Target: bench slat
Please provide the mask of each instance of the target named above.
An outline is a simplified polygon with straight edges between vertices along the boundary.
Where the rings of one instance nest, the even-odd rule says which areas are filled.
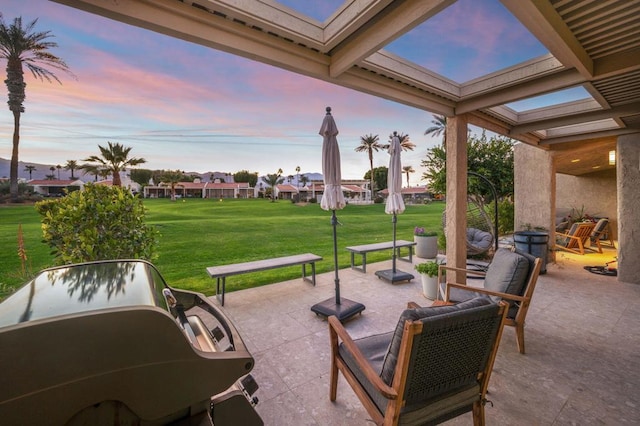
[[[391,242],[386,242],[369,244],[356,246],[346,247],[347,250],[358,253],[363,253],[388,249],[393,249],[393,241],[389,241]],[[416,245],[416,243],[412,241],[400,240],[396,240],[395,247],[406,247]]]
[[[301,265],[299,264],[321,261],[323,257],[310,253],[303,254],[247,262],[235,264],[207,267],[207,271],[212,278],[236,275],[245,273],[254,272],[282,267]]]

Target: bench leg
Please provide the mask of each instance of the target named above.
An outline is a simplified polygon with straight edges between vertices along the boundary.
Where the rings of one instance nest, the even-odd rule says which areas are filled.
[[[354,257],[356,253],[354,252],[350,252],[351,258],[351,269],[366,273],[366,253],[357,253],[362,255],[362,266],[360,267],[356,266],[355,263]]]
[[[316,284],[315,275],[315,262],[311,262],[310,264],[312,269],[312,272],[311,279],[308,278],[306,272],[306,264],[302,264],[302,277],[304,281],[310,282],[315,286]]]
[[[401,247],[398,247],[396,248],[397,252],[397,259],[412,263],[413,249],[412,245],[408,247],[409,252],[408,257],[402,257],[401,254]]]
[[[226,277],[218,277],[216,280],[216,297],[221,304],[221,306],[224,306],[224,297],[225,291]]]

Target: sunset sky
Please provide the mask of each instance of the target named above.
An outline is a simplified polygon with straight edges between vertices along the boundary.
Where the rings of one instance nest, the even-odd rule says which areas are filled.
[[[52,31],[59,46],[53,53],[65,60],[78,80],[58,71],[62,84],[37,81],[25,70],[27,82],[25,112],[22,116],[20,161],[60,164],[98,154],[98,145],[106,146],[108,140],[132,147],[132,156],[146,158],[145,169],[178,169],[190,172],[222,171],[232,173],[244,169],[264,175],[282,168],[285,175],[294,174],[297,165],[304,172],[321,172],[321,138],[318,134],[326,106],[331,106],[339,130],[338,141],[341,149],[343,178],[361,179],[369,168],[367,154],[354,152],[362,135],[378,134],[383,143],[394,130],[408,135],[417,146],[415,152],[403,153],[403,165],[413,165],[412,185],[422,184],[420,162],[428,149],[441,141],[424,135],[433,118],[429,113],[224,53],[127,25],[44,0],[0,0],[0,9],[7,24],[20,15],[26,23],[38,17],[37,31]],[[428,23],[417,28],[391,44],[387,49],[458,82],[463,82],[548,52],[495,0],[461,0]],[[327,18],[341,1],[282,0],[284,4],[321,21]],[[2,83],[0,93],[4,100],[0,109],[0,157],[10,159],[13,117],[6,105],[6,86]],[[374,166],[388,165],[388,154],[379,151],[374,158]],[[465,28],[455,28],[462,12],[467,18]],[[0,61],[3,81],[6,75],[6,61]],[[425,36],[430,40],[428,53],[424,51]],[[423,47],[415,49],[417,39]]]

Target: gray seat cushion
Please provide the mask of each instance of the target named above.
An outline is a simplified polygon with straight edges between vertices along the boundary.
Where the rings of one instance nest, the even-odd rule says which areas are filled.
[[[528,277],[530,269],[530,260],[522,254],[505,248],[499,248],[496,252],[492,261],[487,270],[484,283],[484,288],[493,291],[517,295],[521,295]],[[497,302],[501,299],[495,296],[491,296],[493,300]]]

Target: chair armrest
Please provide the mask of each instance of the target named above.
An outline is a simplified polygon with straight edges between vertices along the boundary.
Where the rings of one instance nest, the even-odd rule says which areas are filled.
[[[440,264],[442,265],[439,265],[439,274],[441,269],[444,270],[450,270],[460,272],[464,272],[475,275],[484,276],[486,275],[486,273],[482,271],[473,270],[471,269],[459,268],[451,266],[444,265]]]
[[[528,298],[522,296],[494,291],[483,288],[477,287],[470,287],[462,284],[446,282],[446,300],[448,300],[449,292],[450,287],[459,289],[464,291],[468,291],[501,297],[501,298],[509,300],[518,301],[524,301]]]
[[[411,301],[407,303],[407,308],[410,309],[416,309],[422,307],[415,302]]]
[[[385,398],[395,400],[397,397],[397,393],[394,389],[387,385],[373,369],[346,330],[337,318],[332,315],[328,319],[331,342],[338,342],[336,337],[342,340],[344,348],[353,355],[354,360],[365,376],[378,392],[380,392]],[[336,346],[333,353],[338,354],[338,349]]]

